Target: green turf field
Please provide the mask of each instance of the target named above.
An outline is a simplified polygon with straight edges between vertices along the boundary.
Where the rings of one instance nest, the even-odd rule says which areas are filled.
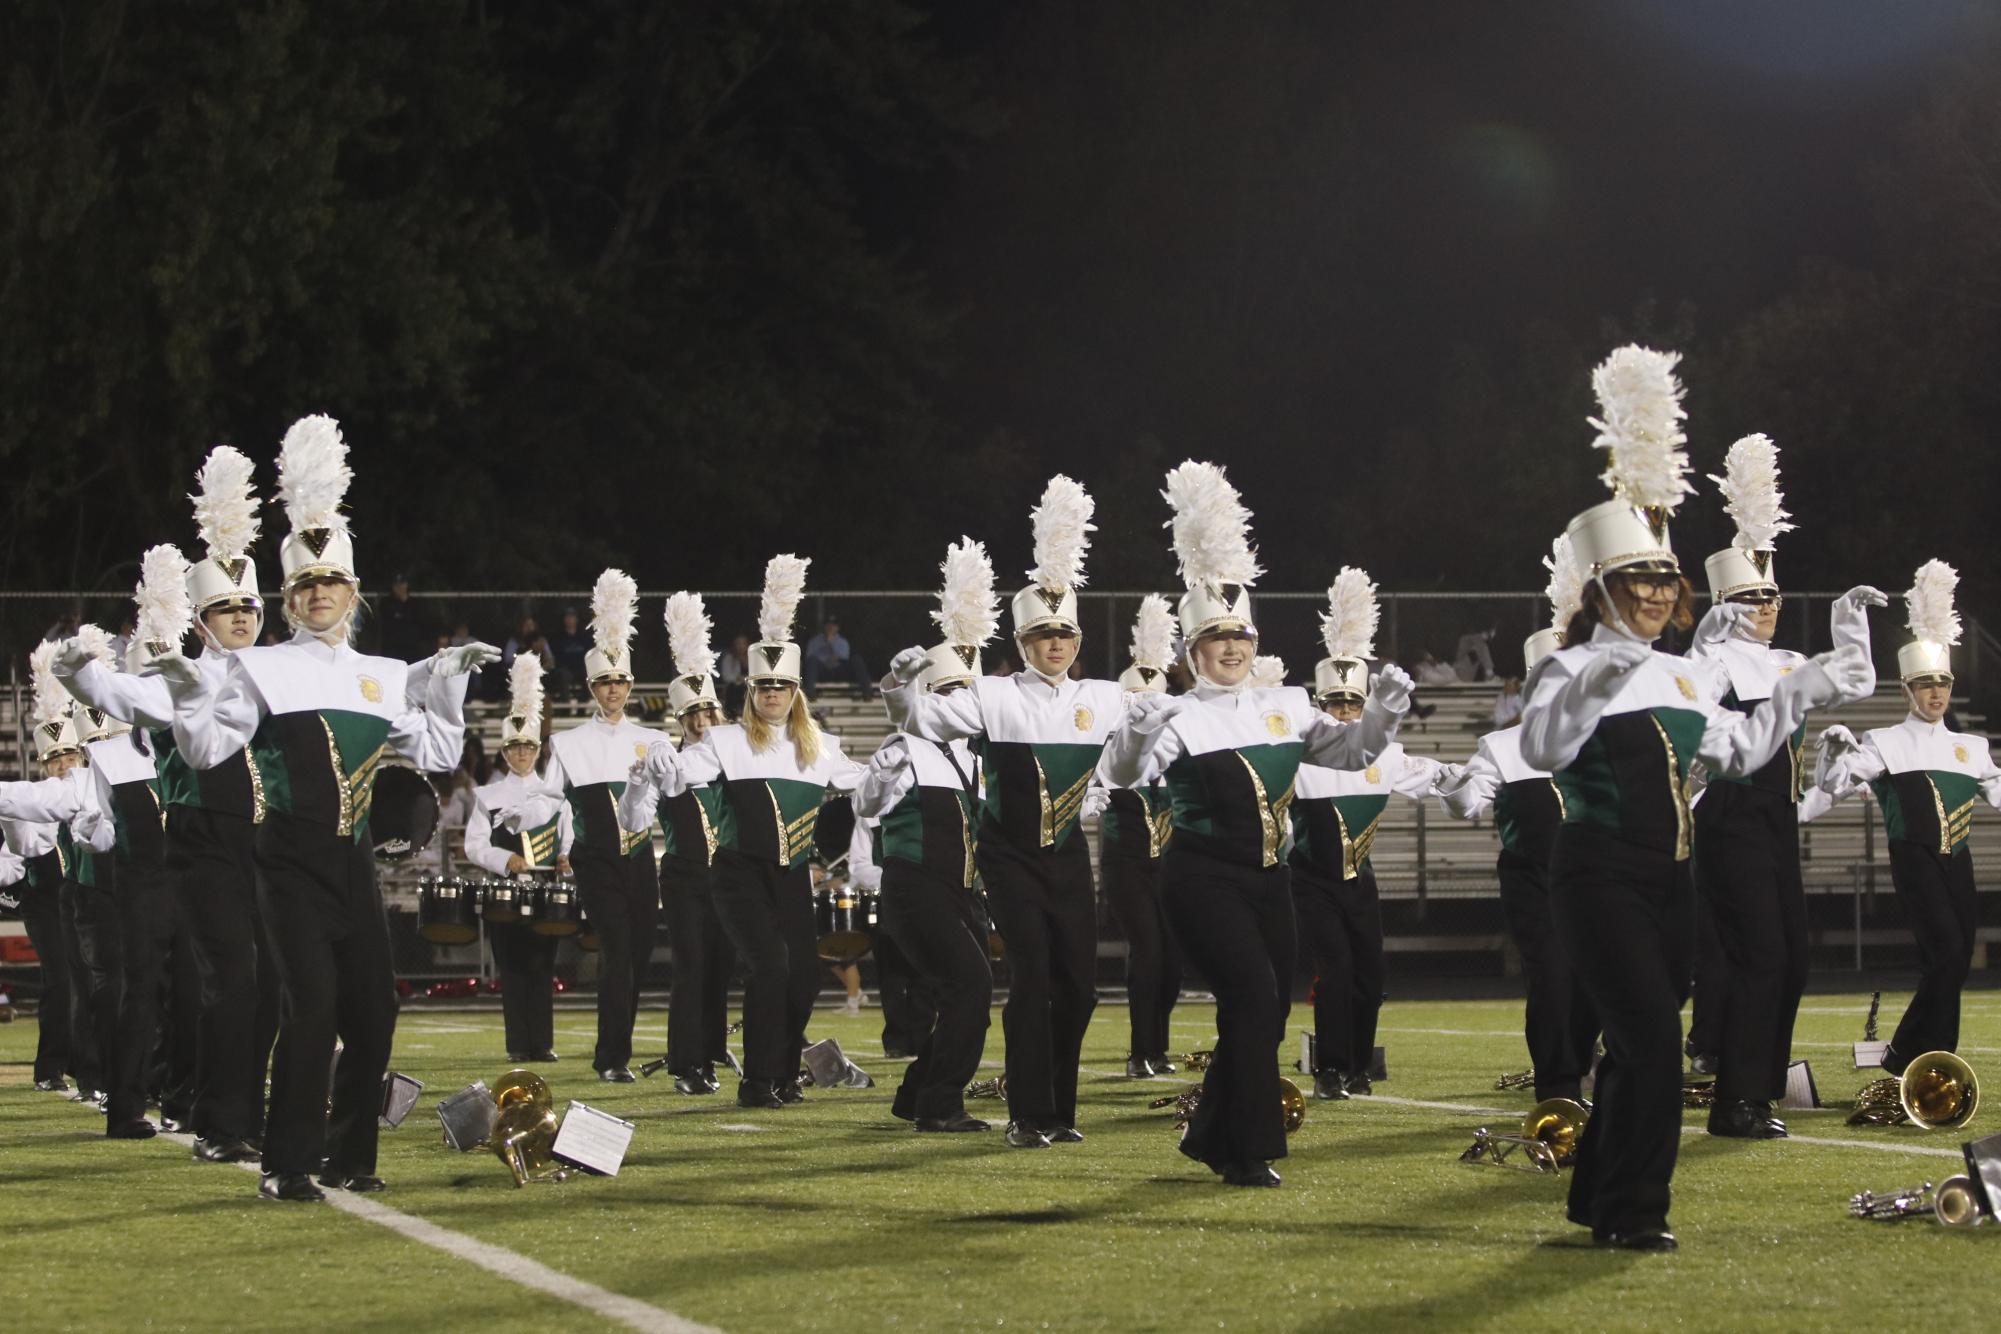
[[[1871,1225],[1844,1216],[1852,1192],[1909,1185],[1955,1171],[1957,1135],[1844,1127],[1840,1109],[1792,1116],[1795,1134],[1860,1145],[1685,1139],[1672,1219],[1684,1248],[1670,1257],[1598,1252],[1561,1215],[1562,1180],[1456,1164],[1474,1128],[1502,1118],[1401,1100],[1526,1110],[1527,1094],[1493,1092],[1495,1076],[1524,1065],[1518,1002],[1391,1003],[1382,1019],[1392,1076],[1374,1100],[1311,1105],[1276,1192],[1227,1189],[1175,1152],[1169,1113],[1145,1107],[1181,1082],[1123,1079],[1124,1008],[1101,1004],[1085,1053],[1081,1145],[1011,1152],[996,1135],[919,1137],[887,1114],[898,1065],[878,1056],[879,1014],[816,1018],[814,1036],[835,1036],[879,1081],[874,1091],[813,1091],[805,1105],[774,1113],[741,1112],[728,1097],[680,1098],[664,1077],[628,1087],[596,1084],[587,1063],[592,1020],[584,1011],[558,1011],[559,1066],[545,1067],[560,1103],[575,1096],[639,1123],[622,1175],[517,1190],[497,1159],[443,1149],[432,1108],[436,1095],[503,1072],[498,1013],[405,1011],[394,1065],[429,1085],[409,1123],[383,1136],[383,1204],[685,1318],[732,1330],[1045,1328],[1086,1329],[1510,1327],[1790,1329],[1893,1321],[1915,1308],[1928,1328],[1979,1328],[1991,1318],[2001,1227],[1956,1233],[1927,1221]],[[18,1021],[0,1030],[0,1294],[20,1327],[576,1329],[605,1325],[603,1317],[333,1208],[263,1203],[248,1170],[194,1164],[179,1143],[104,1141],[96,1114],[27,1086],[36,1026]],[[1865,1007],[1863,998],[1813,996],[1800,1020],[1798,1054],[1812,1060],[1825,1097],[1848,1099],[1861,1081],[1844,1059]],[[1970,994],[1963,1054],[2001,1082],[2001,992]],[[1174,1016],[1178,1047],[1209,1045],[1211,1009],[1189,1003]],[[1996,1129],[1999,1081],[1973,1131]],[[647,1011],[642,1030],[657,1046],[663,1015]]]

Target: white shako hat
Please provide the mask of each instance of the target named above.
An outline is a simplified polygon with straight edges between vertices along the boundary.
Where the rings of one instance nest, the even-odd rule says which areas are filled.
[[[1668,521],[1683,496],[1691,491],[1682,429],[1681,387],[1673,373],[1680,356],[1631,345],[1617,349],[1592,374],[1601,415],[1591,421],[1600,430],[1593,447],[1609,451],[1610,463],[1602,478],[1615,496],[1575,516],[1566,529],[1576,562],[1584,578],[1595,580],[1619,570],[1679,574],[1679,566],[1669,540]]]
[[[1364,701],[1368,685],[1368,660],[1375,656],[1374,638],[1380,622],[1377,587],[1364,570],[1343,566],[1328,590],[1328,609],[1321,617],[1322,637],[1328,656],[1316,663],[1313,694],[1317,705],[1339,700]]]
[[[928,692],[952,685],[969,683],[980,673],[980,649],[993,638],[999,629],[998,600],[994,567],[982,544],[965,537],[949,548],[943,564],[939,608],[931,615],[943,634],[943,642],[927,650],[925,663],[917,678],[920,690]]]
[[[516,654],[509,671],[509,709],[501,720],[501,747],[522,744],[539,747],[542,740],[544,709],[543,670],[539,655],[524,649]]]
[[[810,559],[790,554],[779,554],[767,561],[758,612],[759,640],[750,646],[748,670],[749,685],[799,685],[802,672],[801,648],[792,638],[798,604],[803,600]]]
[[[1935,558],[1918,569],[1911,589],[1907,592],[1908,626],[1915,638],[1898,649],[1899,674],[1904,684],[1953,679],[1950,649],[1959,642],[1962,626],[1953,604],[1958,576],[1955,568]]]
[[[598,577],[591,596],[592,619],[590,625],[593,642],[585,657],[587,683],[633,680],[631,650],[638,599],[636,581],[622,570],[607,567]]]
[[[347,448],[336,420],[318,413],[298,420],[287,432],[280,446],[278,492],[291,529],[280,548],[286,593],[308,580],[330,578],[358,585],[352,538],[343,505],[352,474],[347,462]]]
[[[126,649],[125,670],[137,674],[156,657],[179,649],[193,622],[192,577],[190,564],[175,545],[163,544],[147,549],[141,560],[141,577],[134,594],[136,609],[135,630]]]
[[[666,601],[663,614],[674,673],[669,687],[670,711],[677,720],[696,709],[711,708],[721,713],[722,706],[716,690],[714,674],[715,656],[711,642],[712,624],[701,594],[684,590],[673,593]]]
[[[29,658],[32,693],[33,733],[37,760],[47,761],[65,753],[81,752],[82,744],[72,713],[73,701],[53,670],[53,660],[60,646],[56,641],[48,640],[36,645]]]
[[[1011,611],[1014,635],[1018,638],[1042,629],[1064,629],[1082,635],[1076,590],[1085,584],[1084,557],[1089,545],[1095,503],[1080,484],[1060,474],[1051,478],[1031,516],[1035,564],[1028,573],[1031,583],[1013,597]]]
[[[187,592],[195,615],[217,607],[242,607],[262,611],[256,564],[250,553],[261,531],[258,504],[252,488],[253,464],[239,450],[227,445],[214,448],[197,474],[198,492],[191,497],[204,555],[189,567],[186,579]]]
[[[1132,663],[1118,678],[1118,684],[1123,690],[1136,692],[1163,691],[1166,686],[1168,668],[1171,664],[1176,626],[1173,613],[1165,598],[1158,594],[1148,594],[1142,599],[1135,618],[1131,641]]]
[[[1173,543],[1186,591],[1179,601],[1178,618],[1186,652],[1191,652],[1196,641],[1204,635],[1228,630],[1257,637],[1251,610],[1250,587],[1262,573],[1249,540],[1250,513],[1220,467],[1206,462],[1184,461],[1167,474],[1164,496],[1170,504]]]
[[[1757,593],[1776,595],[1779,590],[1773,568],[1774,540],[1779,533],[1792,530],[1778,484],[1777,447],[1765,434],[1751,434],[1734,441],[1726,456],[1725,475],[1709,478],[1718,483],[1727,514],[1735,521],[1737,532],[1732,545],[1709,556],[1704,564],[1713,601]]]
[[[1582,576],[1575,561],[1568,534],[1560,534],[1553,540],[1550,554],[1543,559],[1549,578],[1544,592],[1552,607],[1550,626],[1534,632],[1524,640],[1523,652],[1526,673],[1533,670],[1541,660],[1565,646],[1565,637],[1569,623],[1581,608],[1583,595]]]

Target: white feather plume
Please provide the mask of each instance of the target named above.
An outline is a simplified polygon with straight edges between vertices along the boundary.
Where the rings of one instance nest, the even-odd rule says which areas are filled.
[[[1220,467],[1192,460],[1181,463],[1168,473],[1164,495],[1170,505],[1173,543],[1184,584],[1189,588],[1227,584],[1250,585],[1263,573],[1249,539],[1250,513]]]
[[[1132,637],[1132,660],[1137,665],[1164,670],[1172,660],[1176,621],[1168,600],[1159,594],[1148,594],[1141,601],[1136,615]]]
[[[945,644],[980,647],[992,639],[999,628],[998,603],[993,565],[982,544],[963,536],[960,542],[949,547],[942,568],[943,579],[938,610],[931,617],[940,626]]]
[[[278,493],[294,533],[323,529],[346,533],[349,524],[342,506],[353,474],[347,463],[348,449],[336,420],[316,413],[296,421],[283,438],[278,461]]]
[[[677,591],[668,598],[663,612],[672,663],[677,676],[699,675],[706,677],[713,673],[716,657],[711,643],[713,626],[700,593]]]
[[[114,670],[120,667],[113,634],[94,624],[84,623],[79,626],[76,637],[81,647],[101,665]]]
[[[1322,639],[1330,657],[1370,659],[1375,656],[1374,641],[1380,618],[1376,585],[1366,572],[1357,568],[1343,566],[1328,590],[1328,611],[1321,616]]]
[[[193,497],[195,518],[207,556],[228,559],[246,554],[257,541],[260,530],[259,505],[253,489],[253,465],[250,459],[232,446],[214,447],[197,474],[198,490]]]
[[[509,716],[540,721],[544,708],[544,695],[542,663],[538,654],[524,651],[517,653],[509,670]]]
[[[188,561],[174,544],[161,544],[148,549],[142,557],[140,581],[135,589],[136,619],[136,636],[141,643],[163,643],[178,647],[193,622],[192,603],[187,591]]]
[[[1727,451],[1724,476],[1711,475],[1724,499],[1726,512],[1736,523],[1738,548],[1751,551],[1770,550],[1777,535],[1792,529],[1779,487],[1778,450],[1776,444],[1760,432],[1736,440]]]
[[[758,614],[759,634],[765,643],[789,642],[795,622],[797,607],[804,597],[809,560],[789,553],[772,556],[766,567]]]
[[[591,602],[592,613],[591,628],[595,648],[619,662],[626,654],[634,634],[638,596],[636,583],[631,576],[616,568],[608,568],[601,573],[594,586]]]
[[[1917,639],[1949,646],[1957,645],[1960,641],[1962,625],[1954,605],[1955,592],[1959,577],[1953,566],[1934,558],[1918,568],[1912,587],[1906,595],[1908,610],[1908,627]]]
[[[54,658],[60,646],[57,640],[45,640],[37,645],[30,655],[29,661],[32,687],[33,715],[36,724],[56,722],[67,716],[71,703],[71,697],[54,673],[53,666]]]
[[[1617,349],[1593,372],[1593,386],[1602,414],[1590,421],[1600,432],[1593,446],[1609,451],[1610,463],[1601,480],[1616,494],[1637,507],[1659,507],[1672,512],[1692,489],[1686,477],[1690,466],[1684,449],[1682,389],[1673,372],[1680,355],[1631,345]]]
[[[1052,592],[1083,587],[1085,583],[1084,558],[1089,546],[1095,502],[1078,482],[1060,474],[1051,478],[1031,515],[1036,566],[1028,572],[1030,580],[1038,587]]]
[[[1544,558],[1544,565],[1549,574],[1545,595],[1552,607],[1551,627],[1560,632],[1564,631],[1583,605],[1583,578],[1573,554],[1572,545],[1567,533],[1560,533],[1552,542],[1550,555]]]
[[[1278,655],[1256,655],[1254,659],[1248,681],[1252,687],[1262,689],[1276,688],[1283,685],[1287,669],[1284,660]]]

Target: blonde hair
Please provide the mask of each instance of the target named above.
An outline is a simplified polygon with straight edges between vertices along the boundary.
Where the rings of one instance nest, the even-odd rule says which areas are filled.
[[[786,734],[793,744],[800,767],[809,768],[816,764],[820,754],[821,731],[807,708],[803,692],[794,684],[785,728]],[[762,753],[775,745],[777,739],[773,729],[756,709],[755,700],[756,686],[751,686],[743,711],[742,722],[753,751]]]

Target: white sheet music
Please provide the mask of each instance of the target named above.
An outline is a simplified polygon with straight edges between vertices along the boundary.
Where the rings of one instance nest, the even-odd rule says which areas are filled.
[[[634,1124],[579,1102],[570,1101],[552,1149],[556,1157],[577,1166],[609,1176],[616,1176],[635,1130]]]

